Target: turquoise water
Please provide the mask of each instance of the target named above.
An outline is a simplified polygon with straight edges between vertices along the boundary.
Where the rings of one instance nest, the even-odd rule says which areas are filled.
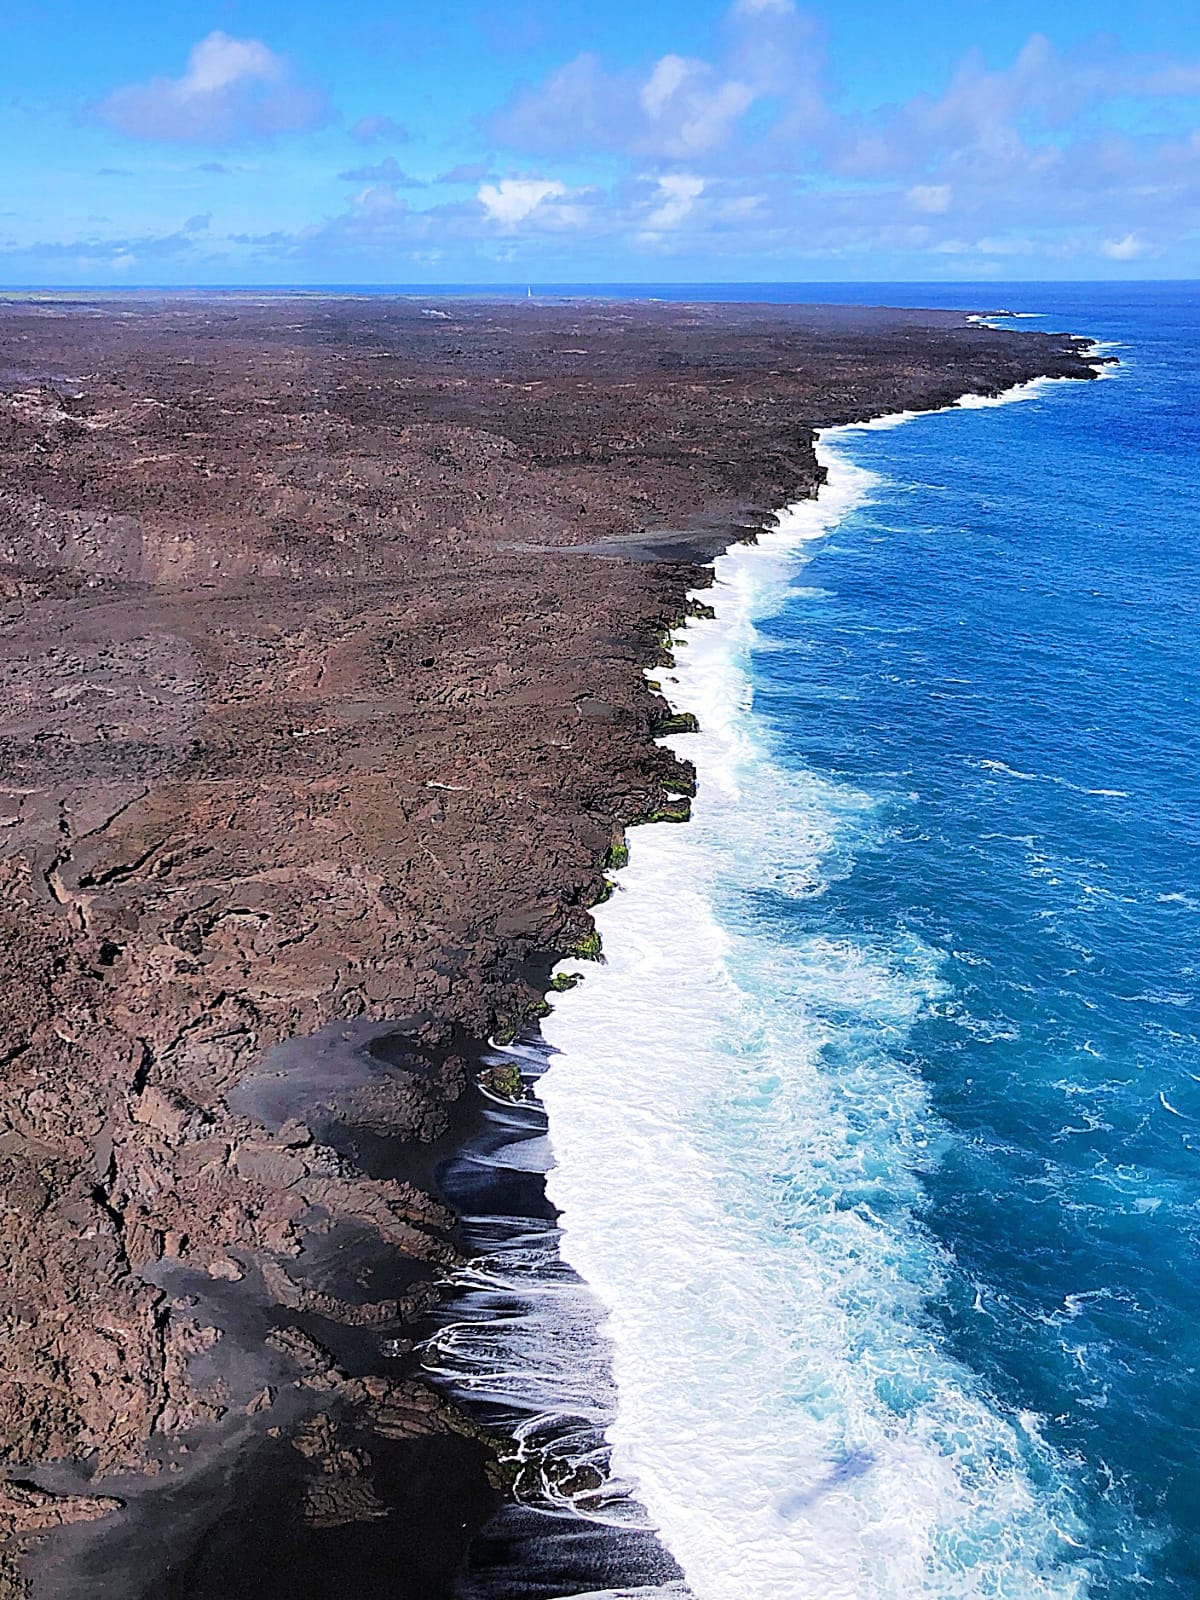
[[[1039,385],[1012,404],[954,409],[885,430],[842,430],[821,440],[830,487],[761,545],[718,560],[714,621],[693,622],[664,685],[673,703],[699,712],[702,734],[672,741],[700,775],[692,826],[637,830],[619,894],[596,912],[608,964],[560,1002],[544,1029],[555,1054],[543,1080],[564,1252],[606,1308],[618,1402],[609,1433],[615,1472],[634,1487],[700,1600],[1195,1596],[1200,1592],[1200,1272],[1200,883],[1197,808],[1200,539],[1200,296],[1189,286],[1070,288],[1007,288],[995,301],[1116,346],[1120,372],[1096,383]]]
[[[921,1221],[952,1263],[927,1313],[943,1342],[1009,1410],[1033,1412],[1083,1515],[1082,1540],[1095,1596],[1200,1594],[1200,808],[1200,295],[1161,288],[1149,303],[1110,290],[1035,300],[1053,324],[1119,343],[1121,370],[1114,380],[1000,409],[944,413],[892,431],[858,435],[845,452],[881,482],[813,553],[785,607],[765,625],[753,665],[756,702],[780,764],[867,792],[876,805],[866,837],[837,840],[823,895],[806,905],[760,893],[757,911],[785,947],[817,930],[870,948],[910,938],[933,955],[943,992],[923,1007],[898,1049],[926,1086],[944,1142],[922,1173]],[[851,1050],[862,1018],[850,1017],[829,1053]]]

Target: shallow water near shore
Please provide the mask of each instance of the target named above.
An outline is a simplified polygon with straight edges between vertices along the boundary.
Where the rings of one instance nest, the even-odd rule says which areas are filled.
[[[842,430],[821,442],[831,485],[760,545],[717,561],[717,620],[693,623],[666,689],[704,730],[677,743],[701,777],[693,824],[636,831],[620,892],[597,913],[608,962],[559,1003],[543,1031],[556,1053],[541,1085],[556,1162],[548,1194],[562,1211],[563,1252],[605,1306],[618,1398],[609,1434],[614,1472],[635,1487],[699,1600],[829,1597],[1194,1595],[1200,1576],[1195,1416],[1200,1408],[1200,1279],[1197,1260],[1200,915],[1193,788],[1200,734],[1196,697],[1200,377],[1194,293],[1143,304],[1079,292],[1026,308],[1116,346],[1123,367],[1109,382],[1033,386],[1016,405],[959,408],[892,428]]]
[[[455,1287],[432,1314],[440,1325],[422,1348],[423,1369],[497,1435],[513,1441],[507,1462],[516,1475],[514,1494],[473,1541],[455,1592],[464,1600],[557,1600],[561,1596],[687,1596],[677,1566],[654,1535],[644,1508],[614,1469],[605,1433],[617,1412],[609,1346],[598,1330],[604,1308],[562,1257],[555,1213],[545,1194],[545,1176],[551,1163],[544,1110],[534,1098],[522,1104],[487,1103],[460,1149],[438,1172],[438,1188],[460,1214],[463,1241],[474,1253],[471,1264],[455,1275]],[[539,1042],[497,1050],[493,1058],[516,1066],[534,1090],[546,1067],[547,1051]]]

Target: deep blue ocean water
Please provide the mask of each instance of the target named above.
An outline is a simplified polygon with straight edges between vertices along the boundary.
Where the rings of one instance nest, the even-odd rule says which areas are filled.
[[[771,727],[778,759],[875,796],[887,822],[809,905],[766,899],[761,909],[785,942],[816,927],[871,944],[911,936],[936,953],[944,994],[925,1008],[902,1044],[946,1135],[926,1174],[923,1220],[955,1263],[943,1294],[928,1308],[944,1340],[1007,1407],[1037,1414],[1044,1439],[1062,1454],[1082,1509],[1097,1596],[1200,1594],[1200,295],[1195,288],[1107,289],[1005,291],[1005,304],[1047,313],[1043,322],[1115,343],[1122,367],[1113,380],[993,410],[954,411],[855,439],[846,452],[881,482],[811,555],[799,590],[761,632],[772,648],[754,657],[756,705]]]
[[[620,1405],[610,1432],[618,1471],[639,1490],[700,1600],[1100,1597],[1200,1596],[1200,547],[1200,290],[1196,285],[901,287],[874,299],[1010,308],[1111,345],[1121,367],[1094,384],[1044,384],[1018,403],[948,410],[884,430],[845,430],[825,439],[831,489],[761,547],[717,562],[717,622],[692,624],[666,691],[701,714],[702,735],[677,741],[701,777],[692,826],[638,831],[622,892],[597,912],[609,965],[564,999],[545,1031],[557,1054],[543,1082],[566,1253],[606,1305]]]

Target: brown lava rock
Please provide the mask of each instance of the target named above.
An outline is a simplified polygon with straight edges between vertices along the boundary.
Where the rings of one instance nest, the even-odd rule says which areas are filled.
[[[397,1304],[352,1299],[295,1271],[314,1232],[345,1224],[433,1269],[455,1260],[451,1216],[411,1186],[367,1179],[302,1127],[271,1128],[231,1108],[230,1092],[274,1044],[352,1019],[403,1020],[423,1047],[455,1060],[443,1075],[394,1073],[328,1098],[324,1111],[375,1132],[429,1140],[470,1077],[453,1041],[486,1036],[539,1003],[550,962],[589,931],[605,855],[624,827],[690,787],[688,771],[652,737],[666,709],[642,676],[712,553],[818,486],[813,427],[995,390],[1038,374],[1091,375],[1067,337],[993,332],[948,314],[763,307],[452,304],[448,320],[422,317],[420,302],[262,298],[72,301],[0,301],[0,1454],[23,1477],[43,1462],[82,1460],[97,1474],[160,1469],[188,1440],[233,1418],[269,1422],[287,1395],[336,1393],[384,1434],[443,1425],[419,1388],[359,1394],[293,1321],[314,1313],[351,1327],[404,1316]],[[316,1521],[381,1515],[363,1471],[370,1448],[344,1444],[324,1411],[303,1422],[296,1447],[322,1458],[310,1495]],[[214,1294],[259,1296],[284,1329],[243,1381],[223,1357],[237,1339],[214,1325],[208,1301],[169,1287],[189,1271]],[[59,1500],[31,1484],[0,1484],[0,1534],[13,1538],[113,1508],[102,1495]]]

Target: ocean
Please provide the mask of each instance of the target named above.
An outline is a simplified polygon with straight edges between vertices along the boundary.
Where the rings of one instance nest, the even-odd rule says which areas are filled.
[[[871,297],[893,303],[1001,306],[1096,340],[1121,362],[1097,383],[1035,383],[997,402],[823,434],[818,450],[830,477],[818,500],[786,510],[775,534],[717,559],[713,619],[689,623],[662,687],[702,728],[672,741],[700,775],[692,823],[632,829],[629,866],[596,916],[606,954],[542,1025],[550,1061],[530,1061],[549,1126],[525,1130],[560,1216],[554,1240],[531,1255],[511,1233],[481,1287],[527,1272],[519,1357],[479,1356],[493,1391],[524,1387],[543,1431],[610,1476],[612,1493],[583,1495],[584,1515],[621,1522],[625,1505],[642,1505],[698,1600],[867,1600],[1200,1595],[1200,827],[1195,773],[1200,765],[1200,292],[1195,285],[1011,286],[917,293],[908,284]],[[585,1283],[567,1316],[557,1251]]]

